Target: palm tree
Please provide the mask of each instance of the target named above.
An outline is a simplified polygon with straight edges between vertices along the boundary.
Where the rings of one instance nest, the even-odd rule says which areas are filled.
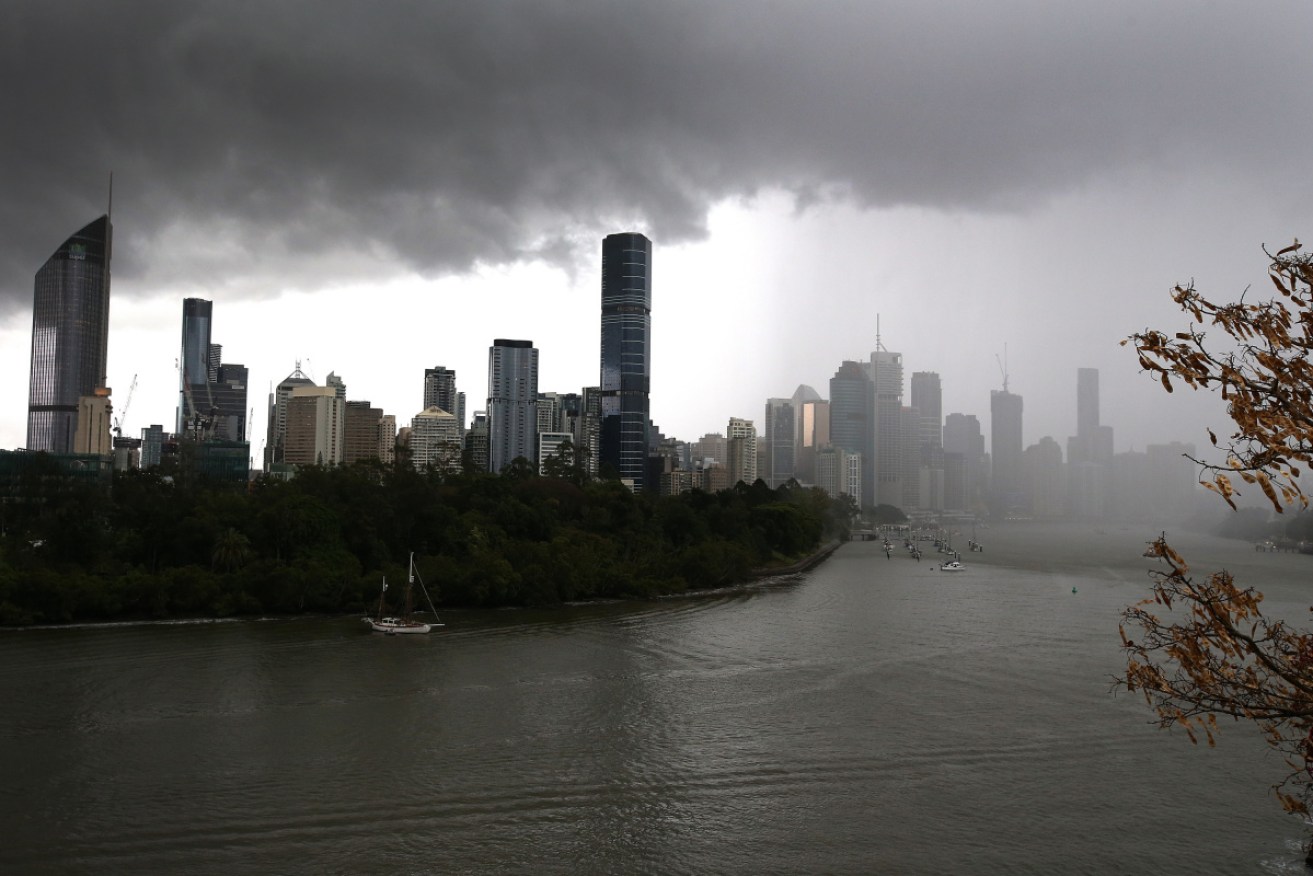
[[[251,553],[249,541],[245,535],[230,526],[216,540],[212,558],[212,568],[228,572],[232,572],[245,564]]]

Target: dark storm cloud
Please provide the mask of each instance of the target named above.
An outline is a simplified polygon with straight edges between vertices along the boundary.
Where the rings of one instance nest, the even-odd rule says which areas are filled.
[[[1300,175],[1309,66],[1301,39],[1309,18],[1303,4],[963,2],[850,3],[688,2],[502,2],[43,3],[8,4],[0,44],[4,235],[0,238],[3,308],[26,305],[32,272],[66,235],[102,210],[108,173],[115,172],[116,277],[150,285],[284,276],[334,270],[354,257],[391,260],[434,275],[529,257],[594,257],[600,233],[640,225],[665,244],[701,235],[709,203],[778,186],[807,198],[841,196],[865,203],[1011,211],[1118,170],[1168,174],[1248,174],[1256,186],[1289,184]]]

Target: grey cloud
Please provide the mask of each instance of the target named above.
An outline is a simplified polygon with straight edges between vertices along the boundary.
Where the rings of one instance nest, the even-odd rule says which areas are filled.
[[[3,13],[0,159],[3,163],[0,311],[27,305],[32,272],[64,237],[102,209],[107,173],[115,171],[116,278],[142,287],[303,277],[381,259],[434,275],[526,258],[592,259],[601,233],[639,225],[665,244],[699,237],[712,202],[775,187],[810,198],[841,192],[862,205],[912,204],[963,210],[1017,210],[1111,172],[1240,173],[1258,186],[1290,184],[1310,124],[1301,108],[1310,70],[1299,35],[1308,15],[1303,4],[963,2],[772,3],[768,2],[384,2],[10,4]]]

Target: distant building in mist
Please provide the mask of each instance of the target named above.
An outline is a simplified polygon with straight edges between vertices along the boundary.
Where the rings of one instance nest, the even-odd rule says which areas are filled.
[[[1004,515],[1026,509],[1025,492],[1022,472],[1023,436],[1023,398],[1006,390],[991,390],[991,440],[990,449],[992,460],[990,505],[992,513]]]
[[[868,368],[875,395],[874,414],[874,492],[872,504],[885,504],[897,507],[902,503],[903,456],[903,367],[902,354],[888,351],[882,347],[872,352]]]
[[[943,445],[945,465],[945,508],[967,512],[974,512],[979,509],[983,493],[983,484],[985,477],[985,442],[980,423],[976,416],[960,413],[951,413],[946,416],[943,432]]]
[[[765,463],[764,480],[771,488],[778,488],[796,476],[796,412],[792,399],[780,398],[767,399],[764,414],[764,435]]]
[[[649,447],[651,361],[652,243],[643,233],[626,232],[606,236],[602,245],[601,331],[600,372],[601,409],[599,463],[611,466],[636,492],[645,490]]]
[[[832,445],[859,456],[862,461],[861,499],[867,504],[871,504],[870,497],[875,495],[875,470],[872,461],[875,444],[874,429],[875,393],[868,369],[858,362],[850,360],[843,362],[830,381],[830,441]]]
[[[107,214],[80,229],[57,248],[35,275],[26,449],[61,454],[73,453],[78,430],[79,399],[96,396],[96,390],[106,387],[112,241],[112,226]]]

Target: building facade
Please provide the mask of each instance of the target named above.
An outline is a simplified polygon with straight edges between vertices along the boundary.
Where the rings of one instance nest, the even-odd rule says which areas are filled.
[[[409,443],[411,455],[411,462],[415,469],[422,471],[430,467],[447,472],[454,472],[460,469],[462,450],[459,426],[455,415],[434,404],[412,418]]]
[[[601,335],[600,366],[601,416],[598,455],[600,465],[610,465],[636,492],[645,489],[649,448],[651,361],[652,243],[641,233],[626,232],[607,236],[602,243]]]
[[[903,369],[902,354],[880,349],[872,352],[868,367],[875,395],[874,418],[874,501],[878,504],[885,504],[897,507],[902,503],[903,458]]]
[[[731,418],[728,423],[726,436],[727,464],[731,486],[740,482],[751,485],[758,479],[757,460],[757,433],[753,421],[740,418]]]
[[[498,474],[517,458],[523,458],[531,464],[536,463],[537,400],[538,392],[538,351],[529,340],[496,339],[489,351],[487,415],[488,431],[488,470]]]
[[[35,274],[27,435],[27,449],[58,454],[72,454],[77,432],[79,400],[106,386],[112,229],[108,214],[88,224],[62,243]]]
[[[830,444],[862,459],[863,470],[859,501],[873,505],[871,497],[875,495],[875,468],[871,458],[875,444],[874,431],[875,393],[868,369],[857,361],[844,361],[830,382]]]
[[[992,462],[990,492],[991,497],[990,506],[994,514],[1004,515],[1025,509],[1027,503],[1022,464],[1023,446],[1023,398],[1006,390],[992,390],[991,395],[991,435],[990,450]]]
[[[344,409],[344,438],[342,460],[343,464],[349,465],[355,462],[379,458],[379,430],[383,414],[382,409],[373,407],[369,401],[346,401]]]
[[[767,400],[765,407],[764,425],[765,449],[764,458],[765,464],[764,479],[770,487],[777,488],[796,477],[796,446],[797,434],[796,413],[792,398],[772,398]]]
[[[463,436],[466,426],[464,405],[466,396],[457,390],[455,370],[440,365],[425,369],[423,399],[424,410],[435,406],[454,415],[459,429]]]
[[[332,466],[342,463],[345,439],[345,403],[333,386],[300,385],[291,389],[286,408],[285,463],[296,465],[315,465]]]

